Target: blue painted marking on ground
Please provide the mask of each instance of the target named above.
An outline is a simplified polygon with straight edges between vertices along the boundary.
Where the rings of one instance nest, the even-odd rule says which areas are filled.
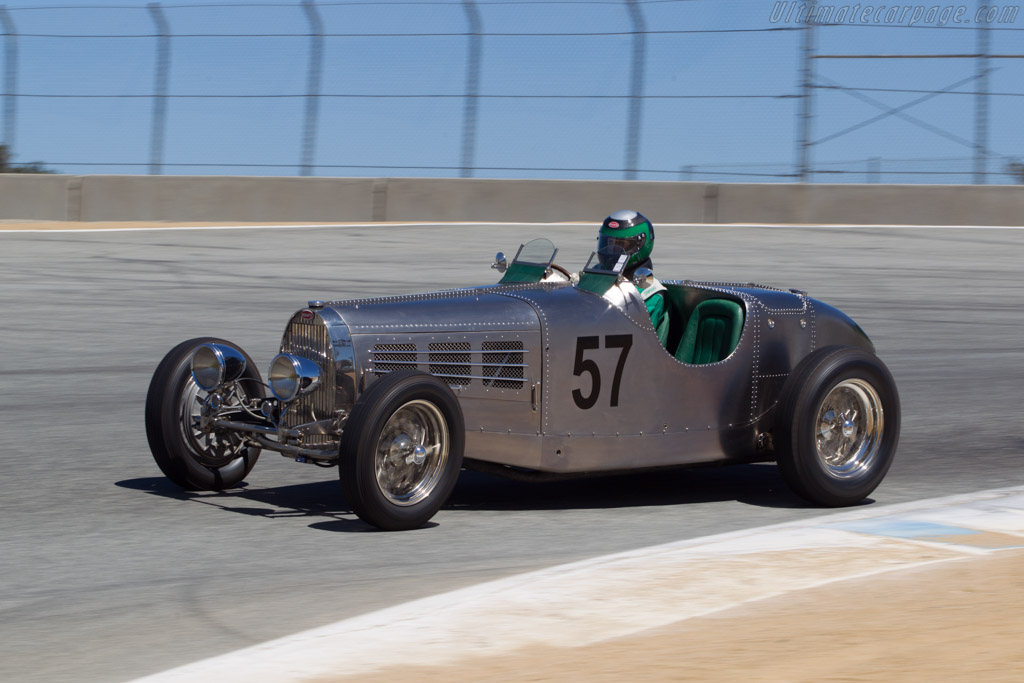
[[[929,522],[910,520],[896,520],[884,519],[876,520],[866,519],[828,525],[829,527],[853,532],[897,538],[921,538],[947,536],[969,535],[981,533],[976,530]]]

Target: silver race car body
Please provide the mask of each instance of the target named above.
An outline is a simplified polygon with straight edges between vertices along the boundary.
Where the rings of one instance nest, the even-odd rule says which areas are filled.
[[[865,333],[844,313],[801,292],[756,285],[665,280],[669,332],[668,346],[660,344],[638,289],[616,272],[587,268],[576,283],[565,276],[552,282],[552,258],[521,259],[536,245],[509,266],[501,283],[476,288],[380,298],[311,303],[291,316],[269,376],[273,397],[265,397],[258,373],[245,375],[228,361],[237,354],[247,366],[245,353],[226,342],[195,340],[189,350],[192,376],[181,381],[194,394],[177,414],[195,452],[211,440],[221,460],[197,458],[207,471],[264,449],[326,466],[366,457],[369,474],[358,474],[353,463],[347,476],[370,483],[346,488],[346,495],[364,497],[374,480],[394,506],[416,507],[434,492],[409,504],[402,492],[429,475],[430,429],[449,439],[444,467],[456,460],[469,467],[516,477],[536,478],[726,461],[749,462],[781,459],[777,450],[800,451],[801,429],[807,433],[803,450],[813,450],[834,499],[801,490],[800,458],[791,457],[798,492],[821,504],[846,504],[879,482],[894,450],[899,418],[895,387]],[[441,403],[410,394],[394,405],[419,410],[416,426],[384,427],[409,422],[405,413],[370,419],[362,402],[381,403],[371,389],[393,374],[390,382],[427,382],[456,401],[459,416],[420,408]],[[843,368],[821,368],[821,358],[845,352],[844,367],[873,358],[870,378],[846,378]],[[359,516],[385,528],[409,528],[384,521],[364,504]],[[365,430],[376,424],[370,445],[356,445],[350,429]],[[192,475],[160,464],[173,480],[197,487]],[[816,381],[824,387],[808,399],[803,388]]]

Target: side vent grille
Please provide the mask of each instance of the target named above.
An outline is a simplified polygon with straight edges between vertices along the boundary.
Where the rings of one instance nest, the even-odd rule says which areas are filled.
[[[428,347],[429,373],[440,378],[451,386],[466,386],[470,384],[471,378],[471,348],[469,342],[448,342],[446,343],[430,343]]]
[[[418,369],[416,349],[416,345],[412,343],[400,343],[398,344],[378,344],[373,347],[373,367],[375,376],[380,376],[389,372],[404,369]]]
[[[402,369],[424,370],[454,388],[468,387],[474,385],[497,389],[522,390],[526,384],[524,356],[527,352],[522,341],[484,341],[478,348],[468,341],[427,342],[425,349],[412,342],[375,344],[370,351],[373,375],[379,377]]]
[[[523,341],[486,341],[482,343],[483,359],[483,383],[485,387],[513,389],[522,389],[524,384],[524,362]]]

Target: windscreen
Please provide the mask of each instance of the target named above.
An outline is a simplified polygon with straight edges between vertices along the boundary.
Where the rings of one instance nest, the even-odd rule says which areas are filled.
[[[551,241],[545,238],[537,238],[521,246],[513,262],[534,265],[540,265],[546,268],[553,262],[555,254],[557,250]]]
[[[557,251],[552,242],[545,238],[537,238],[520,247],[515,258],[508,268],[500,283],[522,283],[539,282],[546,276],[548,268],[553,261]]]
[[[583,272],[593,272],[619,276],[623,271],[628,261],[629,256],[620,244],[612,243],[600,247],[597,251],[593,252]]]
[[[614,285],[625,268],[628,261],[628,255],[619,244],[611,244],[602,247],[591,255],[581,275],[577,286],[579,289],[602,295]]]

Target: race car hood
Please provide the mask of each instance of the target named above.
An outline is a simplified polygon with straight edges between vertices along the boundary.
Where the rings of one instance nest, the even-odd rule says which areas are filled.
[[[335,311],[344,321],[352,335],[369,334],[394,334],[435,332],[444,333],[489,331],[493,330],[524,331],[541,329],[537,312],[526,302],[501,293],[539,287],[534,283],[528,287],[521,285],[511,285],[369,299],[330,302],[327,306]]]

